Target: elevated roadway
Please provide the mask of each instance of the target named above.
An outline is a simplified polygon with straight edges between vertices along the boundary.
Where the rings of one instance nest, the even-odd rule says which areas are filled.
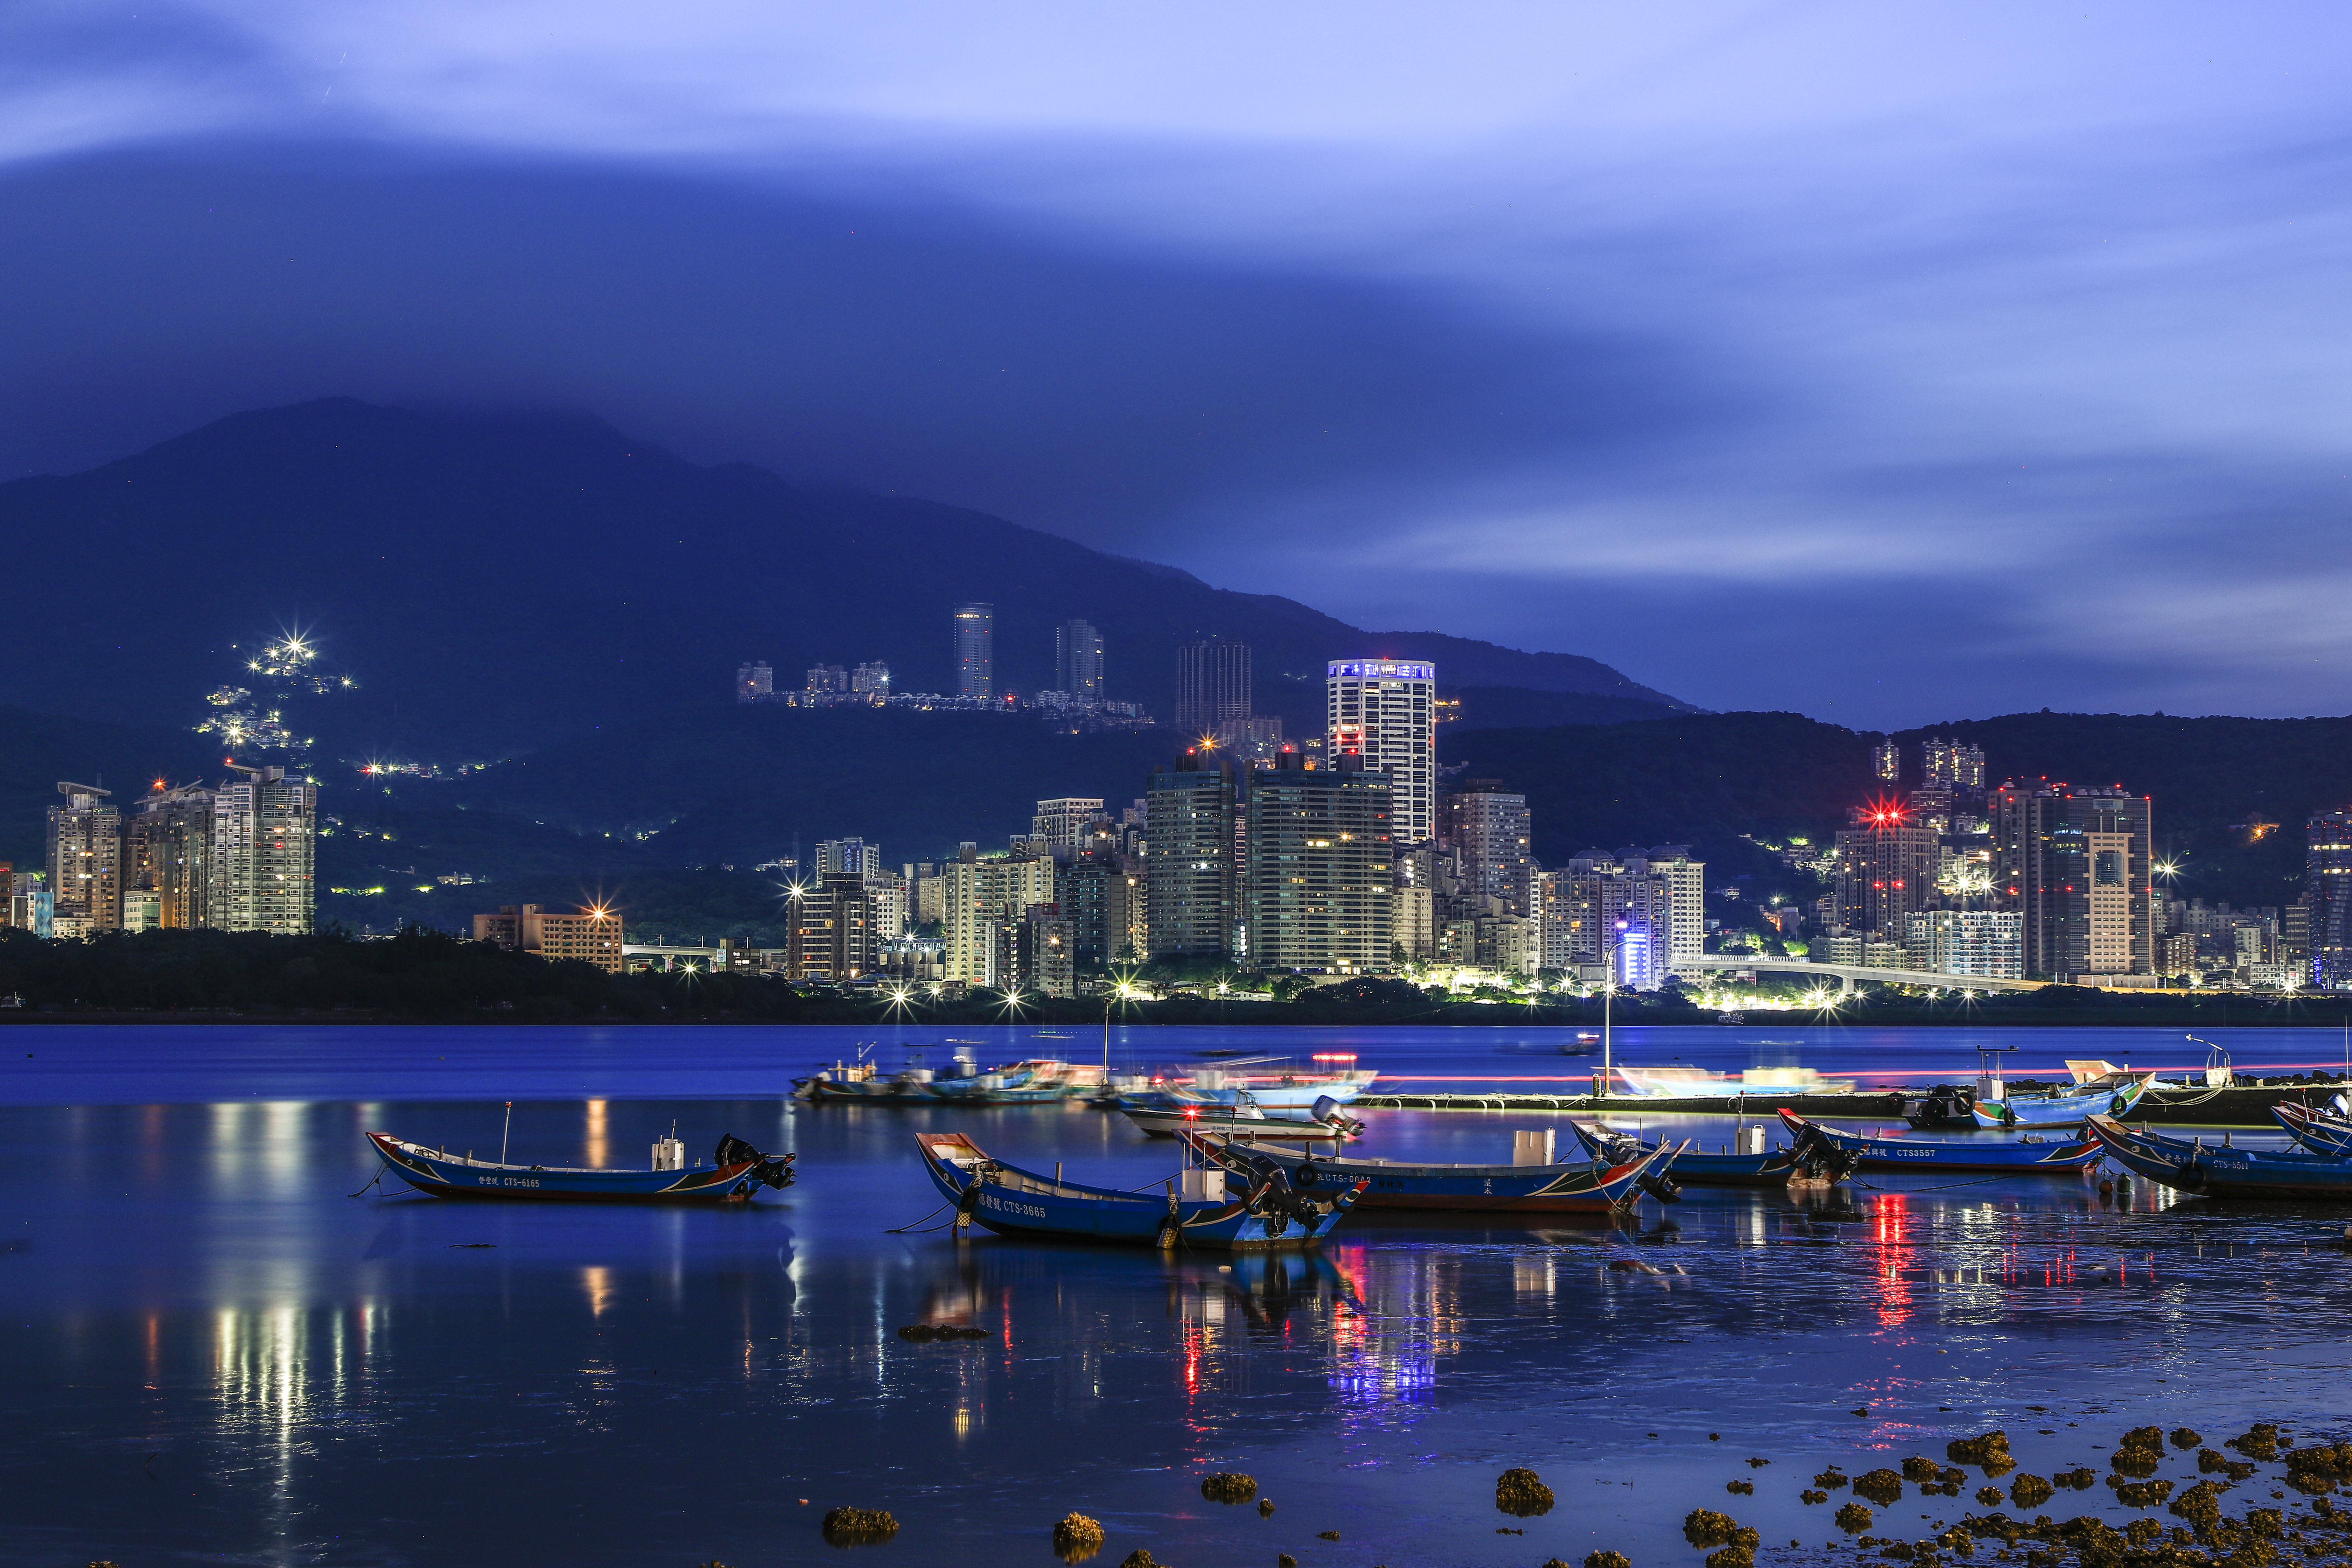
[[[1685,961],[1676,967],[1713,971],[1745,971],[1797,973],[1820,977],[1835,976],[1841,981],[1841,992],[1850,992],[1856,982],[1927,986],[1979,991],[2029,991],[2042,988],[2046,982],[1966,976],[1918,970],[1822,963],[1796,958],[1709,955]]]

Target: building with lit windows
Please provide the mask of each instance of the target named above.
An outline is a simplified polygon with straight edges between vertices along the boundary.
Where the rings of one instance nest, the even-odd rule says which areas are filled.
[[[995,988],[1012,978],[1006,968],[1013,930],[1033,906],[1055,903],[1055,864],[1049,855],[982,858],[975,853],[942,867],[941,915],[944,979]]]
[[[85,937],[99,931],[120,929],[121,917],[121,816],[110,800],[110,792],[98,786],[60,781],[56,786],[66,801],[47,809],[48,885],[52,895],[52,931],[58,937]]]
[[[956,679],[955,693],[959,698],[986,700],[993,699],[993,604],[974,601],[957,605],[952,614],[952,667]]]
[[[163,929],[192,929],[208,924],[214,792],[196,786],[170,787],[160,784],[143,798],[125,826],[122,879],[126,900],[134,895],[153,899],[153,924]]]
[[[1066,864],[1085,847],[1091,828],[1104,819],[1105,803],[1102,797],[1062,797],[1036,802],[1029,837],[1034,844],[1040,841],[1055,860]]]
[[[2352,809],[2315,813],[2307,822],[2305,910],[2308,959],[2308,983],[2328,990],[2352,990]]]
[[[1992,794],[1990,805],[1994,826],[1994,886],[1997,906],[2021,913],[2024,977],[2095,984],[2107,975],[2155,973],[2158,959],[2149,885],[2152,805],[2149,798],[2115,787],[2084,787],[2039,779],[2006,783]]]
[[[1242,884],[1247,956],[1257,966],[1328,973],[1386,973],[1393,967],[1394,939],[1391,907],[1395,868],[1390,826],[1393,781],[1350,757],[1328,767],[1294,753],[1283,753],[1268,767],[1243,771]]]
[[[1907,941],[1909,913],[1936,903],[1942,857],[1941,837],[1933,824],[1919,820],[1904,808],[1890,804],[1852,809],[1849,826],[1835,836],[1837,925],[1868,938],[1898,943]]]
[[[1146,799],[1147,898],[1151,959],[1229,958],[1246,949],[1241,917],[1236,857],[1239,795],[1236,769],[1231,763],[1190,752],[1169,767],[1153,773]]]
[[[1436,837],[1440,846],[1456,855],[1462,891],[1473,897],[1502,899],[1514,915],[1528,917],[1535,914],[1535,862],[1531,848],[1532,824],[1525,795],[1505,791],[1497,780],[1468,779],[1441,797]]]
[[[314,873],[317,827],[317,786],[307,780],[289,778],[284,767],[230,765],[234,777],[213,792],[209,925],[226,931],[262,931],[282,935],[309,934],[316,928]],[[612,956],[618,963],[617,941]]]
[[[1055,626],[1055,687],[1078,703],[1099,703],[1106,699],[1104,640],[1099,631],[1084,619],[1073,619]]]
[[[1893,737],[1883,737],[1873,748],[1873,773],[1876,778],[1890,783],[1896,781],[1900,773],[1900,748]]]
[[[502,906],[496,914],[476,914],[473,918],[473,938],[509,950],[533,952],[551,961],[585,962],[611,973],[623,971],[624,922],[616,910],[583,907],[569,914],[551,911],[534,903],[519,906]]]
[[[773,701],[772,667],[762,661],[740,665],[736,676],[736,696],[739,703],[758,703]]]
[[[1363,765],[1387,773],[1391,778],[1395,839],[1401,847],[1434,837],[1437,812],[1433,664],[1413,661],[1381,660],[1333,660],[1327,665],[1327,727],[1328,753],[1334,760],[1351,755],[1363,757]]]
[[[2022,915],[2014,910],[1915,910],[1906,916],[1906,966],[1958,977],[2023,979]]]

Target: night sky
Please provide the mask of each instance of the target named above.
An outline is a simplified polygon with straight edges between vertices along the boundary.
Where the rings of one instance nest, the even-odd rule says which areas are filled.
[[[2294,715],[2351,710],[2352,440],[2352,13],[2340,6],[1833,5],[628,5],[475,0],[18,0],[0,11],[0,477],[83,468],[236,410],[342,393],[382,402],[579,407],[698,460],[751,459],[802,482],[919,493],[1189,569],[1217,585],[1291,595],[1365,626],[1430,628],[1604,658],[1637,680],[1712,708],[1785,708],[1874,729],[2031,708]]]

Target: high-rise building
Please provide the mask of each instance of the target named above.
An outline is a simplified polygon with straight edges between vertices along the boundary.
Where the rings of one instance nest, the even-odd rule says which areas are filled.
[[[1994,882],[1998,906],[2021,911],[2025,977],[2080,981],[2124,973],[2152,973],[2157,961],[2149,890],[2152,802],[2119,788],[2075,786],[2044,780],[2006,782],[1991,796],[1995,845]]]
[[[1457,856],[1464,891],[1475,896],[1501,899],[1514,914],[1527,918],[1534,913],[1536,864],[1531,848],[1531,817],[1524,795],[1505,791],[1499,780],[1466,779],[1441,797],[1436,842]]]
[[[1948,975],[1980,978],[2022,979],[2022,914],[2015,910],[1914,910],[1906,915],[1906,959],[1908,967]]]
[[[1075,996],[1076,942],[1074,923],[1054,904],[1041,904],[1025,910],[1015,930],[1014,960],[1016,973],[1013,983],[1024,990],[1056,999]]]
[[[1147,797],[1147,881],[1148,916],[1152,958],[1227,958],[1236,954],[1240,915],[1236,858],[1238,773],[1232,765],[1188,752],[1171,767],[1154,773]]]
[[[2352,990],[2352,808],[2318,812],[2308,819],[2304,903],[2310,984],[2327,990]]]
[[[766,702],[773,700],[772,668],[764,661],[740,665],[736,676],[736,693],[739,703]]]
[[[1213,735],[1223,722],[1253,717],[1251,650],[1245,643],[1221,638],[1182,643],[1178,648],[1178,680],[1175,722],[1187,735]]]
[[[824,696],[851,690],[849,672],[841,665],[821,664],[806,669],[803,690],[810,695]]]
[[[1296,745],[1285,746],[1281,719],[1272,716],[1224,720],[1214,727],[1213,733],[1216,748],[1244,761],[1267,762],[1285,751],[1320,756],[1322,750],[1319,741],[1308,746]]]
[[[818,877],[845,876],[863,883],[880,874],[882,866],[878,846],[870,845],[859,837],[821,841],[815,847],[814,869]]]
[[[1273,766],[1237,773],[1244,787],[1243,950],[1259,966],[1325,973],[1384,973],[1394,967],[1391,901],[1395,866],[1391,825],[1391,779],[1354,757],[1319,767],[1313,760],[1283,753]]]
[[[1387,660],[1334,660],[1327,665],[1327,710],[1330,756],[1362,755],[1365,766],[1386,772],[1391,777],[1396,840],[1402,847],[1433,837],[1436,827],[1435,778],[1434,666],[1425,662]]]
[[[876,908],[877,900],[861,872],[838,870],[820,875],[816,885],[793,894],[787,905],[786,973],[793,981],[848,982],[873,973],[880,967],[880,947],[898,933],[884,931]]]
[[[53,935],[53,911],[52,890],[46,873],[38,871],[16,871],[8,879],[7,924],[46,940]]]
[[[309,934],[315,929],[315,858],[317,785],[288,776],[284,767],[230,765],[236,777],[214,791],[208,924],[226,931],[266,931],[277,934]]]
[[[852,693],[865,695],[879,700],[887,700],[891,693],[891,679],[888,665],[881,660],[857,664],[851,671],[848,689]]]
[[[1900,773],[1900,752],[1898,745],[1892,737],[1883,737],[1873,749],[1873,770],[1875,777],[1890,783],[1896,781]]]
[[[583,907],[569,914],[552,912],[534,903],[519,906],[501,906],[497,914],[476,914],[473,918],[474,941],[490,942],[505,950],[534,952],[550,961],[579,961],[616,974],[623,969],[624,922],[618,912],[607,909]]]
[[[945,944],[942,962],[945,978],[974,985],[997,986],[1012,979],[1004,968],[1010,931],[1032,906],[1055,902],[1055,867],[1050,857],[981,858],[974,854],[942,867],[942,929]]]
[[[1935,903],[1941,860],[1941,839],[1935,826],[1919,821],[1899,806],[1853,807],[1850,826],[1835,835],[1839,926],[1870,939],[1900,943],[1907,940],[1909,913]]]
[[[993,604],[974,602],[957,605],[953,612],[952,663],[956,680],[955,694],[962,699],[993,700]]]
[[[1983,792],[1986,782],[1986,758],[1981,749],[1952,736],[1928,736],[1922,742],[1924,780],[1929,784],[1941,784],[1959,795],[1971,797]]]
[[[1060,909],[1072,925],[1075,960],[1080,969],[1095,973],[1118,963],[1140,960],[1149,952],[1143,924],[1144,881],[1140,866],[1121,854],[1108,851],[1093,851],[1080,855],[1056,876]]]
[[[1105,801],[1100,797],[1062,797],[1036,802],[1029,837],[1034,845],[1041,841],[1045,851],[1066,865],[1084,847],[1090,826],[1103,819]]]
[[[1100,702],[1107,697],[1104,665],[1104,642],[1099,631],[1084,619],[1073,619],[1055,626],[1055,687],[1080,702]]]
[[[143,799],[124,827],[123,882],[126,900],[134,893],[152,896],[155,902],[154,923],[163,929],[187,929],[205,926],[209,921],[213,792],[197,786],[169,787],[160,784]]]
[[[57,785],[66,803],[47,809],[48,883],[53,894],[53,928],[57,936],[82,937],[121,927],[121,822],[120,809],[109,803],[110,792],[98,786],[60,781]]]
[[[1559,869],[1539,873],[1537,881],[1537,938],[1540,966],[1591,980],[1612,979],[1616,984],[1639,990],[1654,989],[1705,952],[1705,863],[1691,858],[1687,847],[1670,845],[1580,854]]]

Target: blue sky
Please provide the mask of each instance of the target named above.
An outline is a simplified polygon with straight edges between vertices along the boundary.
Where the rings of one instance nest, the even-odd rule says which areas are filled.
[[[805,482],[922,492],[1386,627],[1427,627],[1604,658],[1638,679],[1713,708],[1790,708],[1870,728],[2028,708],[2291,714],[2352,711],[2347,552],[2352,13],[2315,5],[1144,5],[86,3],[22,0],[0,14],[0,473],[87,467],[235,409],[317,396],[581,406],[699,460],[757,460]]]

